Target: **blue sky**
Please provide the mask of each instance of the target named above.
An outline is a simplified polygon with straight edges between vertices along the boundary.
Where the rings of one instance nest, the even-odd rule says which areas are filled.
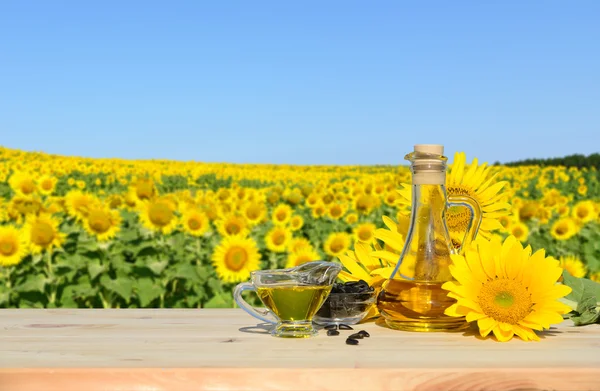
[[[525,1],[373,1],[94,1],[0,1],[0,146],[78,156],[192,160],[209,162],[315,164],[404,164],[403,157],[415,143],[442,143],[450,156],[457,150],[491,163],[533,157],[550,157],[600,151],[600,1]]]

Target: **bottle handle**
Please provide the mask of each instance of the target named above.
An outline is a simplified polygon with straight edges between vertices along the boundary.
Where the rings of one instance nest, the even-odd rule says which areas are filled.
[[[473,198],[466,195],[448,195],[448,207],[459,206],[467,207],[471,213],[471,218],[460,248],[458,253],[463,253],[465,249],[469,247],[471,242],[476,239],[482,220],[482,214],[480,204]]]
[[[253,307],[244,300],[241,295],[243,291],[252,291],[256,292],[256,289],[254,285],[248,282],[244,282],[237,285],[233,293],[233,297],[236,303],[246,312],[252,316],[264,322],[276,324],[278,320],[272,319],[276,317],[272,312],[267,309],[263,311]],[[271,319],[267,318],[267,316],[271,316]]]

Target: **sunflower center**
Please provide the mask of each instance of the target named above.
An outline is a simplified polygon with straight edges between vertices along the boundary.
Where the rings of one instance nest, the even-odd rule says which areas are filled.
[[[225,263],[228,269],[237,272],[243,268],[248,259],[248,255],[245,249],[241,247],[232,247],[227,253],[225,257]]]
[[[581,219],[583,219],[587,217],[589,213],[590,212],[586,209],[588,208],[578,208],[577,212],[576,212],[578,217]]]
[[[332,252],[336,253],[341,252],[344,248],[344,242],[343,240],[339,238],[335,238],[331,243],[330,248]]]
[[[168,206],[163,203],[153,203],[149,208],[148,215],[149,213],[149,218],[152,223],[157,226],[164,227],[170,223],[174,215],[172,210]]]
[[[335,206],[331,209],[331,213],[332,217],[338,217],[340,216],[342,212],[340,207],[336,206]]]
[[[482,287],[478,299],[478,303],[485,314],[499,322],[512,324],[516,324],[530,313],[533,305],[530,294],[525,286],[518,281],[510,279],[497,279],[486,282]]]
[[[41,186],[43,190],[48,191],[52,189],[52,181],[47,179],[43,181],[42,180]]]
[[[32,179],[27,179],[22,182],[20,187],[23,194],[30,194],[34,192],[35,190],[35,185]]]
[[[362,241],[367,241],[371,239],[372,238],[372,234],[370,230],[366,229],[363,229],[359,231],[358,236]]]
[[[277,220],[280,221],[280,222],[285,220],[287,216],[287,213],[284,211],[279,211],[276,215]]]
[[[54,240],[55,234],[53,227],[49,224],[45,222],[41,221],[34,224],[31,230],[31,241],[35,244],[44,247],[48,246]]]
[[[230,222],[226,227],[226,232],[231,235],[233,235],[237,234],[241,232],[241,228],[237,222]]]
[[[102,211],[93,211],[89,213],[88,218],[89,225],[92,230],[97,233],[102,234],[108,231],[111,227],[111,223],[110,216],[106,213]]]
[[[281,232],[275,232],[273,235],[273,243],[276,245],[282,245],[285,241],[285,235]]]
[[[200,221],[196,218],[190,218],[188,221],[188,227],[192,230],[198,230],[202,225]]]
[[[16,251],[17,247],[15,243],[10,241],[2,241],[4,242],[0,242],[0,254],[7,256],[13,255]]]
[[[566,224],[559,224],[556,226],[556,230],[555,230],[557,234],[562,235],[566,234],[568,232],[568,228]]]
[[[512,232],[513,235],[518,238],[522,237],[524,233],[522,229],[522,228],[517,226],[517,227],[514,228]]]

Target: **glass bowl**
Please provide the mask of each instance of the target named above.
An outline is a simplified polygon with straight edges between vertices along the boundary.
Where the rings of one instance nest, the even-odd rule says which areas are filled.
[[[323,325],[328,324],[357,324],[362,320],[376,302],[377,296],[376,290],[363,292],[342,293],[334,292],[330,293],[326,300],[315,315],[313,319],[315,323]]]

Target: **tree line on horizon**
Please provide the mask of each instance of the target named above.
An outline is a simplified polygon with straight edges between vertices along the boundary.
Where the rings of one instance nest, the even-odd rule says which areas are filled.
[[[514,166],[525,166],[530,165],[543,166],[559,166],[583,168],[588,168],[595,167],[596,169],[600,169],[600,153],[594,153],[587,156],[582,154],[574,154],[561,157],[538,159],[540,158],[526,159],[504,163],[496,162],[495,165]]]

